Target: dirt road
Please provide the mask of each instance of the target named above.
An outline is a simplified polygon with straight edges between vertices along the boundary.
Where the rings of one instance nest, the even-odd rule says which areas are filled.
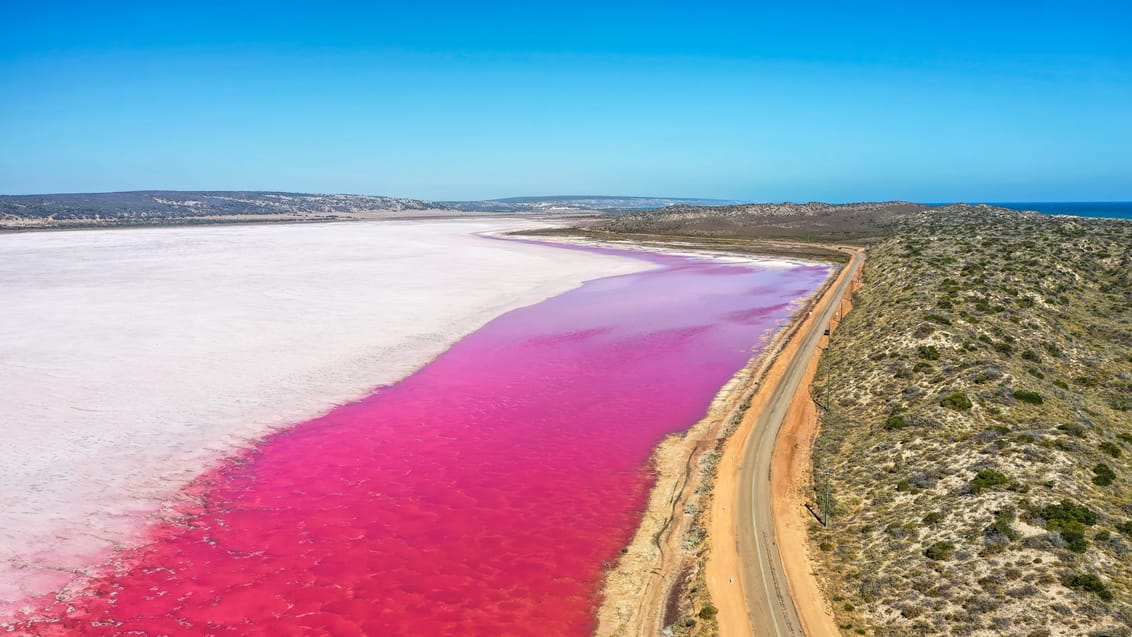
[[[720,465],[711,525],[712,555],[706,572],[709,588],[719,609],[718,619],[722,635],[747,635],[802,636],[807,634],[789,583],[776,537],[772,495],[771,471],[776,439],[823,336],[861,264],[864,253],[853,249],[852,259],[779,357],[756,396],[748,417],[729,444]],[[809,594],[803,607],[806,614],[822,613],[820,595]],[[789,551],[803,551],[804,546],[785,546]]]

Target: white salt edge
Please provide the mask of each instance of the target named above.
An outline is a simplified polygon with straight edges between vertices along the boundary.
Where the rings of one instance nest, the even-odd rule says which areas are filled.
[[[83,569],[107,557],[113,547],[136,544],[145,524],[178,490],[222,457],[276,429],[317,416],[410,374],[462,338],[502,313],[565,292],[590,279],[653,268],[646,261],[476,237],[539,225],[517,220],[424,221],[49,232],[0,236],[0,388],[0,445],[8,457],[0,467],[0,625],[31,596],[57,591]]]

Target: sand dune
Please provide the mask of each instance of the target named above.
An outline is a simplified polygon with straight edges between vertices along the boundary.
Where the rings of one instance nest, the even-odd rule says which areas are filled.
[[[160,513],[163,502],[221,455],[276,428],[314,416],[409,374],[465,335],[505,311],[561,293],[587,279],[647,269],[646,263],[615,257],[484,239],[474,234],[520,227],[524,221],[460,221],[186,228],[45,233],[0,236],[0,388],[0,441],[8,457],[0,469],[0,611],[12,611],[20,599],[58,589],[115,545],[136,542],[146,516]]]

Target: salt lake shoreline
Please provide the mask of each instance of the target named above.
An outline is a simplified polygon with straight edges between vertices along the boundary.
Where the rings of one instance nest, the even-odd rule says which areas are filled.
[[[9,259],[8,275],[24,281],[29,304],[20,305],[17,286],[11,287],[13,307],[24,307],[28,316],[12,312],[8,327],[0,321],[0,333],[11,335],[10,343],[38,344],[44,351],[29,360],[46,361],[57,368],[51,384],[23,370],[33,353],[8,352],[9,387],[14,388],[8,410],[11,423],[26,423],[24,429],[10,428],[8,441],[20,456],[20,448],[50,450],[56,460],[30,457],[10,475],[0,472],[0,493],[16,498],[8,513],[24,512],[17,519],[1,525],[8,534],[0,561],[0,628],[10,613],[17,613],[44,595],[81,586],[81,580],[94,575],[110,550],[137,545],[150,525],[164,518],[168,502],[175,502],[178,489],[194,480],[204,466],[213,466],[271,434],[326,412],[335,406],[357,400],[424,367],[461,338],[508,311],[536,303],[577,288],[589,280],[650,269],[643,263],[597,255],[576,255],[549,260],[542,250],[516,243],[494,247],[473,235],[486,230],[515,230],[543,226],[526,220],[481,218],[476,220],[386,221],[345,224],[282,224],[147,228],[145,233],[119,233],[120,228],[6,234],[1,239],[0,259]],[[101,312],[93,308],[105,295],[91,296],[115,282],[117,269],[135,295],[150,289],[169,292],[159,299],[175,299],[170,284],[185,275],[191,288],[179,294],[199,299],[192,286],[214,287],[230,258],[240,261],[259,258],[244,255],[245,250],[226,250],[206,256],[206,272],[194,271],[193,260],[171,267],[171,271],[146,286],[137,281],[129,264],[102,263],[107,243],[132,245],[165,242],[177,247],[187,239],[191,245],[219,234],[226,241],[253,241],[255,245],[272,241],[271,237],[294,237],[315,232],[331,245],[343,238],[355,253],[335,248],[338,257],[378,250],[389,227],[405,228],[407,224],[446,224],[438,234],[431,228],[415,231],[408,243],[443,248],[452,237],[470,227],[464,241],[482,256],[493,254],[530,255],[496,257],[482,274],[461,274],[472,285],[479,281],[484,290],[463,290],[469,300],[454,311],[446,310],[427,326],[415,321],[407,342],[384,343],[366,336],[356,344],[368,344],[364,358],[335,365],[340,355],[324,351],[305,369],[295,355],[268,366],[278,378],[256,380],[259,385],[274,386],[283,383],[302,390],[301,400],[280,404],[259,401],[249,405],[246,396],[288,396],[297,392],[229,391],[235,398],[225,398],[203,411],[186,391],[201,384],[192,374],[206,373],[200,393],[219,395],[206,385],[227,374],[218,372],[214,355],[203,368],[189,364],[203,356],[198,343],[212,340],[202,324],[185,331],[180,320],[161,318],[158,300],[147,295],[147,312],[158,314],[137,319],[143,324],[166,326],[178,335],[173,347],[181,347],[170,360],[158,360],[143,374],[140,343],[103,338],[94,343],[84,336],[106,328],[84,328],[74,319]],[[113,408],[123,414],[118,418],[161,418],[188,432],[190,439],[169,439],[165,448],[134,450],[135,445],[156,443],[148,432],[96,445],[97,466],[58,460],[69,454],[64,420],[70,419],[82,430],[98,412]],[[309,287],[315,300],[327,294],[322,275],[314,273],[287,247],[271,259],[255,261],[263,276],[288,279],[267,290],[283,293],[287,302],[318,303],[301,292]],[[352,282],[331,286],[340,292],[325,300],[338,303],[340,311],[330,316],[340,338],[343,333],[339,318],[347,319],[350,335],[368,334],[373,312],[390,312],[364,295],[373,273],[356,269]],[[105,469],[129,465],[105,454],[119,454],[145,461],[146,470],[126,475],[151,475],[140,483],[131,477],[126,489],[101,490],[114,496],[109,499],[82,496],[82,489],[98,489],[100,482],[120,483],[125,477],[107,476]],[[174,400],[150,405],[162,394],[153,390],[140,402],[137,396],[115,403],[115,386],[150,386],[155,378],[181,378]],[[83,307],[81,314],[54,312],[58,321],[66,321],[91,351],[67,349],[66,359],[56,350],[69,341],[61,338],[53,322],[34,317],[42,307]],[[529,287],[525,292],[488,290],[487,282],[514,269],[517,263],[527,263]],[[114,299],[103,313],[115,332],[136,332],[113,319],[134,306],[129,296]],[[112,364],[129,359],[134,370],[109,387],[86,379],[82,374],[95,374],[95,380],[117,376]],[[267,353],[289,351],[274,344],[285,332],[271,336],[260,327],[254,330],[255,339],[263,340]],[[221,342],[240,330],[227,320],[219,322]],[[38,524],[32,515],[39,510],[61,512]],[[279,313],[268,306],[253,316],[272,321]],[[51,428],[35,424],[48,417],[46,404],[56,410]],[[361,302],[369,309],[351,319],[348,313]],[[367,236],[378,240],[378,247],[359,249]],[[59,283],[75,288],[75,294],[59,296]],[[300,268],[302,283],[288,278],[294,266]],[[76,245],[92,247],[86,257],[76,256]],[[69,383],[82,390],[66,394],[58,390]],[[42,272],[28,257],[42,254]],[[58,476],[54,466],[71,466],[67,475]],[[185,317],[184,308],[175,307],[169,317]],[[203,423],[216,421],[224,426],[204,430]],[[75,285],[93,276],[97,286]],[[550,263],[560,264],[551,273],[540,272]],[[341,303],[342,298],[356,295],[357,302]],[[253,369],[263,363],[258,357],[251,357]],[[227,365],[242,377],[244,367]],[[349,275],[334,269],[336,280]],[[146,266],[144,280],[150,278],[153,270]],[[282,247],[294,239],[279,239]],[[317,315],[327,316],[325,308],[319,308]],[[413,314],[408,305],[401,314]],[[416,352],[408,357],[406,347]],[[450,305],[451,295],[443,296]]]
[[[789,321],[766,336],[765,345],[717,393],[704,417],[685,431],[669,435],[657,445],[649,462],[656,479],[636,532],[618,560],[607,571],[601,588],[595,633],[597,637],[653,637],[684,612],[697,610],[710,603],[702,575],[711,541],[706,532],[717,459],[750,405],[751,398],[783,349],[838,278],[844,266],[833,264],[822,286],[800,301]],[[706,256],[730,258],[740,261],[791,261],[810,264],[814,261],[770,255],[760,260],[757,254],[725,251],[715,247],[698,249],[675,237],[669,246],[577,240],[577,244],[677,254],[702,258]],[[694,551],[684,550],[688,543],[695,547]]]
[[[686,591],[681,586],[686,576],[695,576],[681,550],[689,531],[701,524],[710,492],[702,493],[703,485],[710,482],[711,474],[702,472],[704,460],[718,451],[733,427],[729,427],[759,383],[768,366],[799,325],[799,320],[817,299],[821,299],[840,270],[833,268],[822,287],[801,301],[790,320],[768,334],[765,346],[716,395],[706,416],[684,432],[668,436],[654,450],[650,464],[656,472],[656,482],[649,495],[648,504],[633,540],[624,550],[615,567],[608,571],[603,584],[596,632],[600,635],[656,634],[646,627],[660,628]],[[563,241],[584,247],[610,248],[623,252],[637,250],[646,253],[662,253],[720,260],[727,263],[748,262],[768,263],[785,261],[812,264],[809,260],[768,255],[765,259],[755,255],[712,248],[704,250],[674,242],[670,247],[626,243]],[[493,238],[553,246],[557,241],[530,241],[505,235],[502,230],[482,233]],[[411,218],[388,221],[416,221]],[[86,230],[123,228],[91,228]]]

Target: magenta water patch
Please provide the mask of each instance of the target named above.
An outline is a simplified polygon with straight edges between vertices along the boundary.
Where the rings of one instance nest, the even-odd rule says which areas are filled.
[[[110,570],[91,584],[87,595],[52,605],[18,628],[39,634],[440,636],[445,635],[589,635],[592,631],[602,572],[632,536],[652,483],[647,462],[652,449],[664,435],[687,428],[702,416],[717,390],[746,362],[761,339],[789,316],[793,301],[814,291],[830,272],[826,266],[762,269],[687,258],[664,258],[658,270],[589,282],[579,289],[498,318],[404,381],[263,441],[258,447],[200,478],[190,490],[198,505],[183,508],[183,520],[155,528],[149,545],[120,554]]]

